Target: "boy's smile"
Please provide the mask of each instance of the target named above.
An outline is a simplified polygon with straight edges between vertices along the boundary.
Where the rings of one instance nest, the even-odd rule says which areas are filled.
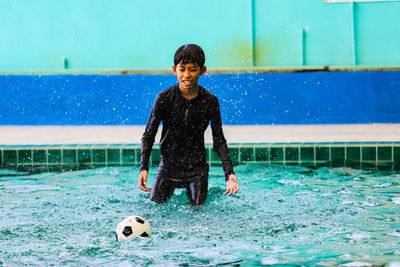
[[[193,63],[182,64],[180,63],[176,65],[178,66],[173,66],[173,70],[175,75],[176,73],[179,83],[179,88],[183,91],[196,92],[198,88],[198,78],[206,72],[206,67],[200,68],[197,64]]]

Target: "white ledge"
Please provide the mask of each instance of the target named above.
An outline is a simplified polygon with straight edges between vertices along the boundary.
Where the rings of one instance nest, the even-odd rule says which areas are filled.
[[[245,126],[233,126],[227,125],[223,126],[224,132],[228,143],[309,143],[332,142],[400,142],[400,124],[344,124],[340,125],[267,125]],[[141,139],[145,126],[0,126],[0,145],[67,145],[76,144],[80,145],[89,144],[101,145],[102,144],[140,144]],[[205,139],[205,143],[212,143],[210,127],[206,130]],[[158,144],[161,131],[161,126],[155,139]]]

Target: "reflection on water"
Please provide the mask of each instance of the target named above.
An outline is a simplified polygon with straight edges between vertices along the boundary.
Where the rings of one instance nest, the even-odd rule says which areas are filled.
[[[31,176],[5,175],[0,178],[0,257],[2,264],[53,265],[144,265],[148,264],[233,265],[270,265],[279,264],[334,265],[341,264],[354,265],[379,264],[400,262],[400,218],[400,197],[399,174],[392,172],[377,172],[356,170],[345,168],[322,168],[315,170],[298,167],[255,164],[239,166],[235,168],[242,190],[232,198],[222,194],[225,188],[223,171],[219,166],[210,168],[209,196],[205,205],[200,208],[189,207],[185,189],[177,189],[174,196],[165,204],[159,205],[148,200],[148,193],[139,190],[137,186],[138,168],[104,168],[77,172],[40,174]],[[114,233],[115,226],[128,215],[140,215],[148,220],[152,228],[152,239],[138,238],[125,242],[116,243]],[[150,171],[150,185],[155,170]]]

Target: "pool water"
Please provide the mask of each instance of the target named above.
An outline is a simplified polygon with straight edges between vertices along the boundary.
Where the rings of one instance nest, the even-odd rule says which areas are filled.
[[[178,189],[167,203],[159,205],[148,200],[149,194],[140,190],[136,185],[139,171],[138,167],[111,167],[72,172],[29,175],[0,171],[0,265],[37,265],[110,266],[163,265],[201,266],[208,265],[239,266],[284,265],[289,264],[358,266],[372,264],[400,264],[400,186],[398,182],[400,173],[364,171],[341,168],[323,168],[312,170],[300,167],[261,164],[239,165],[235,168],[242,189],[237,195],[229,197],[223,194],[225,187],[222,167],[210,167],[209,194],[206,204],[202,208],[190,207],[184,189]],[[151,238],[136,238],[123,242],[116,242],[114,230],[117,224],[129,215],[140,215],[149,221],[153,234]],[[149,181],[150,185],[156,169],[151,169]]]

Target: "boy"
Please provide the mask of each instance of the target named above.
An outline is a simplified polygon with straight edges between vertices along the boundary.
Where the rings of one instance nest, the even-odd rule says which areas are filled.
[[[150,199],[160,204],[166,202],[173,194],[175,188],[185,188],[191,205],[203,205],[207,197],[208,185],[208,175],[209,167],[206,161],[206,155],[204,143],[204,133],[210,121],[212,130],[214,148],[222,162],[226,180],[227,188],[224,194],[233,195],[240,189],[232,165],[223,133],[218,99],[204,88],[198,85],[198,78],[206,72],[204,51],[198,45],[188,44],[180,47],[175,53],[173,71],[178,78],[179,84],[162,91],[157,97],[154,104],[142,139],[141,154],[141,163],[138,184],[143,191],[150,191],[146,186],[148,173],[148,164],[153,144],[160,122],[163,121],[163,126],[160,144],[161,160],[151,189]]]

